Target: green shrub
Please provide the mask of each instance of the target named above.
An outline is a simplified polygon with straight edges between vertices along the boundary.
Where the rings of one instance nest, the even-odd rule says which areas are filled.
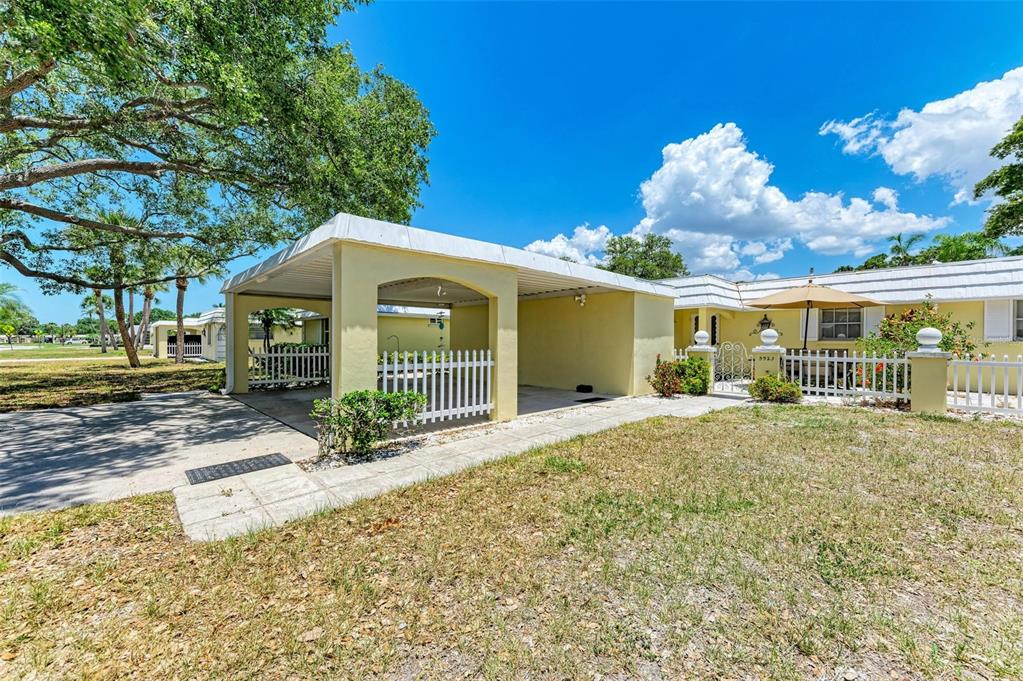
[[[689,395],[704,395],[708,393],[710,385],[710,365],[706,360],[700,357],[689,357],[686,359],[678,362],[682,385],[682,392]]]
[[[784,379],[774,374],[768,374],[755,379],[750,385],[748,390],[751,397],[760,401],[789,403],[800,402],[802,395],[801,389],[798,384]]]
[[[319,424],[321,453],[324,449],[346,453],[365,454],[372,450],[375,444],[383,440],[396,422],[414,420],[426,405],[426,396],[413,391],[388,393],[377,390],[361,390],[348,393],[337,399],[323,399],[315,401],[310,416]]]
[[[696,357],[690,357],[683,360],[661,361],[658,354],[657,362],[653,376],[647,376],[647,380],[658,394],[667,397],[682,393],[690,395],[706,395],[709,389],[710,367],[708,362],[702,358]]]

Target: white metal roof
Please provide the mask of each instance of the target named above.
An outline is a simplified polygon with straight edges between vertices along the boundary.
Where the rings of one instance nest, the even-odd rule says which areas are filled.
[[[1023,255],[1002,258],[845,272],[812,276],[814,283],[865,296],[889,304],[905,304],[918,302],[930,296],[937,302],[946,302],[989,299],[1023,298]],[[804,285],[811,277],[807,276],[734,283],[712,275],[664,280],[660,282],[676,288],[675,308],[690,308],[709,306],[731,309],[754,309],[746,306],[749,302],[783,290]]]
[[[574,290],[598,291],[631,291],[675,298],[675,288],[662,283],[643,280],[511,247],[341,213],[265,261],[227,280],[222,287],[222,292],[241,292],[306,297],[329,298],[331,293],[332,259],[331,243],[337,240],[370,244],[420,253],[508,266],[517,269],[519,296],[540,297],[550,295],[563,295]],[[407,280],[404,286],[392,286],[386,302],[447,306],[480,302],[479,293],[442,281],[442,295],[432,295],[429,290],[436,291],[437,281]],[[386,298],[381,290],[381,301]]]

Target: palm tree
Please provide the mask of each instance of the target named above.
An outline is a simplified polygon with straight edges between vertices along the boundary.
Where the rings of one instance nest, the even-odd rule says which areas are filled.
[[[911,252],[913,248],[923,240],[924,236],[921,234],[913,234],[904,239],[902,232],[894,236],[891,236],[887,239],[892,245],[890,249],[890,263],[896,266],[900,266],[913,264],[915,258]]]
[[[19,289],[14,284],[6,282],[0,282],[0,307],[20,303],[20,300],[15,292]]]
[[[108,296],[103,295],[101,289],[93,289],[91,293],[82,300],[81,307],[87,318],[91,320],[93,315],[96,315],[98,322],[98,329],[100,340],[101,353],[107,353],[107,348],[108,340],[113,342],[113,346],[115,350],[117,349],[116,340],[110,332],[105,315],[105,310],[113,305],[113,300]]]

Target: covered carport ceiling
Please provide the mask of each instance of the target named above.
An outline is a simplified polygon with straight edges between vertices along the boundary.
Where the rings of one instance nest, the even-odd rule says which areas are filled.
[[[440,256],[484,262],[513,268],[517,271],[518,293],[520,297],[544,297],[616,291],[632,291],[674,297],[674,289],[660,284],[505,246],[344,214],[339,215],[272,257],[225,282],[222,291],[243,294],[324,299],[331,298],[333,262],[332,243],[348,241]],[[385,304],[448,307],[483,303],[485,299],[480,293],[451,281],[429,278],[421,278],[390,282],[379,287],[378,302]]]

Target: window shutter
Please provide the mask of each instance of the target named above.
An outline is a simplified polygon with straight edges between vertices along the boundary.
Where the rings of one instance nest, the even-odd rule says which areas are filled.
[[[1013,332],[1012,325],[1012,300],[986,300],[984,304],[984,341],[1011,341]]]
[[[813,341],[818,340],[819,328],[819,310],[815,308],[809,310],[810,316],[808,328],[806,321],[806,317],[808,310],[804,309],[801,310],[799,326],[800,341],[804,340]],[[804,329],[807,329],[807,337],[804,339]]]
[[[865,338],[872,333],[876,333],[879,329],[879,325],[885,314],[885,306],[871,306],[863,309],[863,313],[864,317],[863,321],[864,325],[862,334]]]

